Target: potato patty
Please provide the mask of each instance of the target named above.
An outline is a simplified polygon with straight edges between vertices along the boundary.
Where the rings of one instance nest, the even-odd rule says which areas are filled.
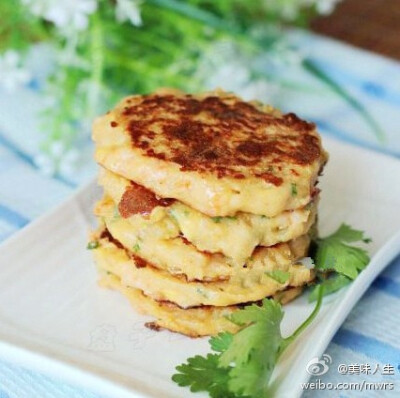
[[[97,203],[95,213],[114,238],[130,251],[145,260],[152,263],[156,267],[175,275],[184,275],[187,280],[198,280],[207,281],[224,280],[234,276],[244,278],[267,270],[271,270],[278,266],[285,266],[307,255],[310,240],[310,236],[306,234],[288,242],[282,243],[269,247],[257,247],[247,261],[240,266],[235,266],[229,258],[217,253],[211,253],[197,250],[196,247],[180,236],[176,224],[170,219],[166,217],[154,224],[149,223],[141,218],[125,219],[114,213],[115,208],[112,201],[106,199]]]
[[[192,95],[173,90],[160,90],[150,95],[126,97],[112,111],[96,120],[93,129],[93,138],[96,144],[95,159],[104,167],[151,190],[162,198],[175,198],[209,216],[233,216],[239,211],[272,217],[284,211],[301,207],[310,202],[317,177],[327,159],[314,124],[303,121],[293,114],[284,115],[268,106],[244,102],[238,97],[221,91]]]
[[[192,337],[196,337],[214,335],[225,331],[234,332],[238,331],[238,326],[231,322],[226,318],[236,310],[243,307],[239,306],[219,307],[203,306],[187,309],[183,309],[170,302],[160,301],[156,301],[145,295],[140,290],[124,285],[118,277],[110,272],[99,269],[100,278],[99,281],[100,286],[118,291],[127,297],[133,307],[140,313],[154,317],[155,321],[147,325],[153,329],[163,328]],[[301,287],[289,288],[272,297],[284,305],[297,297],[302,291]]]
[[[165,199],[158,199],[151,191],[132,183],[128,180],[102,168],[99,174],[99,182],[107,196],[111,197],[121,216],[133,223],[139,224],[146,228],[152,228],[157,229],[157,234],[160,238],[169,239],[176,237],[183,237],[199,250],[211,253],[220,253],[227,257],[233,266],[243,266],[248,260],[257,246],[270,246],[289,241],[307,233],[316,218],[318,199],[318,195],[306,206],[302,208],[284,212],[274,217],[269,217],[240,212],[234,217],[210,217],[176,200],[166,202]],[[162,229],[168,224],[163,238]]]
[[[239,277],[233,277],[226,281],[218,282],[188,282],[185,278],[173,276],[167,272],[157,269],[147,262],[128,252],[116,241],[103,234],[99,241],[99,247],[94,251],[95,261],[100,268],[119,277],[123,284],[143,291],[145,295],[159,301],[169,301],[183,308],[187,308],[208,305],[220,307],[261,300],[265,297],[271,296],[288,287],[294,287],[303,286],[314,279],[313,271],[300,264],[289,264],[285,265],[277,264],[277,268],[262,270],[256,274],[246,275]],[[288,273],[287,281],[279,282],[266,273],[269,271],[278,270]]]

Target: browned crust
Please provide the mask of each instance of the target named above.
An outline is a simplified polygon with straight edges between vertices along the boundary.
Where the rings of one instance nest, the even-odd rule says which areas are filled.
[[[120,213],[123,218],[127,218],[133,215],[137,214],[146,215],[150,214],[153,209],[158,206],[166,207],[171,205],[176,200],[172,199],[162,198],[158,198],[153,192],[144,187],[133,182],[131,184],[125,191],[118,205],[118,209]]]
[[[274,174],[274,170],[278,170],[287,165],[305,166],[313,163],[323,155],[319,139],[315,131],[315,125],[302,120],[292,113],[280,115],[265,112],[254,105],[243,101],[232,95],[219,96],[213,93],[203,98],[190,95],[174,95],[170,93],[157,93],[149,95],[128,98],[116,117],[115,124],[123,127],[130,136],[132,146],[142,150],[147,156],[173,162],[179,165],[182,171],[190,171],[211,172],[220,178],[228,176],[238,179],[246,178],[251,174],[277,186],[283,183],[282,178]],[[268,168],[264,161],[268,159]]]

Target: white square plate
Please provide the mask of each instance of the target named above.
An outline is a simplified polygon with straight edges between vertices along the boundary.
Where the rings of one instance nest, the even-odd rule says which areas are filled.
[[[116,292],[100,289],[96,284],[96,274],[90,254],[86,249],[87,234],[92,222],[92,203],[99,192],[93,183],[53,211],[36,221],[0,246],[0,355],[5,358],[85,386],[102,394],[120,398],[127,397],[179,398],[192,396],[188,389],[178,387],[170,379],[175,367],[188,357],[208,352],[207,339],[192,339],[165,331],[157,332],[146,329],[143,325],[147,318],[137,315],[126,300]],[[400,246],[400,162],[393,158],[324,138],[324,145],[330,153],[330,159],[321,183],[322,195],[320,214],[320,230],[322,235],[333,231],[343,221],[365,231],[373,240],[369,248],[373,258],[369,266],[350,287],[326,299],[316,320],[285,353],[275,371],[273,384],[276,389],[276,396],[293,398],[301,395],[300,383],[307,380],[306,364],[312,358],[321,354],[351,309],[376,276],[398,253]],[[313,306],[307,303],[306,297],[301,297],[285,307],[285,316],[282,327],[284,336],[292,332],[312,310]]]

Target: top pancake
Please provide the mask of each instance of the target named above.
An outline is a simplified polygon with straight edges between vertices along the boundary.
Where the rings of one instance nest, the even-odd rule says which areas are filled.
[[[219,91],[195,95],[191,95],[172,90],[160,90],[150,95],[129,97],[120,102],[114,110],[94,122],[93,137],[96,143],[96,160],[106,168],[144,186],[163,198],[175,198],[210,216],[230,216],[239,211],[268,216],[275,216],[283,211],[303,206],[310,201],[314,184],[326,158],[314,124],[303,121],[293,114],[283,115],[269,106],[245,102],[233,95]]]

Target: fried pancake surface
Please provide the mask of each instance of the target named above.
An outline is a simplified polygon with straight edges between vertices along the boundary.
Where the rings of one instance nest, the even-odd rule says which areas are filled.
[[[155,223],[149,222],[141,217],[125,219],[114,213],[115,208],[111,200],[102,200],[96,206],[95,213],[100,219],[114,239],[120,242],[126,248],[133,253],[152,264],[159,269],[164,270],[174,275],[183,275],[188,280],[212,281],[228,279],[233,276],[247,275],[252,272],[257,275],[262,272],[274,269],[277,265],[286,266],[307,255],[310,240],[310,236],[306,234],[288,242],[282,243],[269,247],[257,247],[253,252],[251,257],[243,264],[239,266],[233,264],[229,258],[219,253],[212,253],[200,251],[193,245],[179,235],[179,231],[175,223],[170,218],[165,217]]]
[[[307,233],[316,218],[318,197],[303,208],[285,212],[275,217],[268,217],[239,212],[235,217],[210,217],[176,200],[168,201],[157,199],[153,193],[135,184],[126,179],[104,169],[100,169],[99,182],[104,189],[105,195],[111,198],[118,209],[113,210],[131,222],[142,225],[144,229],[152,228],[157,229],[157,236],[161,239],[177,238],[182,236],[199,250],[211,253],[220,253],[229,258],[230,263],[234,266],[243,266],[250,257],[257,246],[271,246],[297,238]]]
[[[149,263],[126,251],[119,243],[104,237],[99,240],[99,247],[93,252],[97,266],[119,277],[123,284],[140,290],[146,295],[158,301],[167,301],[175,304],[182,308],[187,308],[208,305],[220,307],[261,300],[266,297],[271,296],[288,287],[298,287],[306,284],[314,279],[314,272],[300,264],[288,264],[284,266],[278,263],[276,268],[289,274],[289,279],[282,284],[266,274],[265,269],[257,273],[245,273],[239,277],[233,277],[226,281],[218,282],[188,282],[185,278],[173,276],[167,272],[155,268]]]
[[[147,188],[162,198],[174,198],[210,216],[233,216],[239,211],[272,217],[284,211],[305,206],[311,199],[313,188],[319,172],[326,161],[326,154],[322,148],[319,136],[313,124],[303,121],[293,114],[283,115],[270,107],[246,102],[235,96],[221,91],[192,95],[172,90],[160,90],[151,95],[127,97],[110,112],[96,120],[93,127],[93,138],[96,144],[95,158],[102,166]]]
[[[140,313],[154,317],[156,320],[150,324],[155,328],[163,328],[192,337],[196,337],[214,335],[226,331],[234,333],[239,327],[225,318],[241,307],[240,306],[220,307],[205,306],[187,309],[183,309],[169,302],[158,302],[145,295],[138,289],[126,286],[121,281],[117,276],[100,269],[100,278],[99,283],[102,287],[114,289],[118,291],[128,298],[132,306]],[[302,287],[286,289],[280,293],[279,297],[274,298],[284,304],[292,300],[301,293]]]

